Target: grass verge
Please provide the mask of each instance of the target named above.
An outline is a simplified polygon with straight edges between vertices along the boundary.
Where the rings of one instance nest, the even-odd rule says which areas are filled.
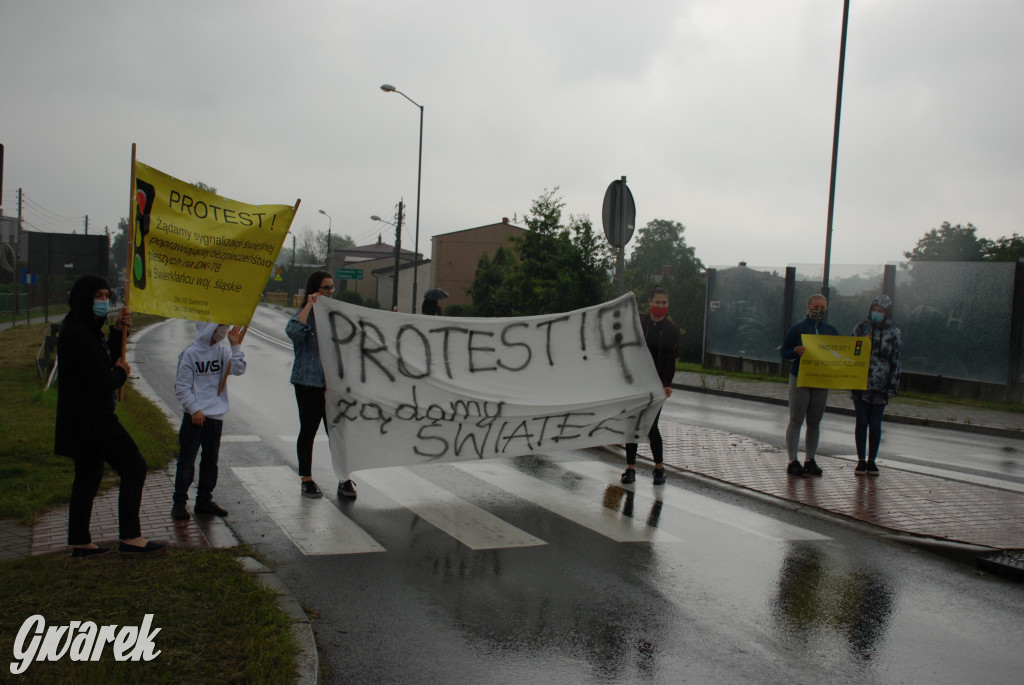
[[[276,606],[274,593],[258,584],[233,558],[246,550],[178,549],[153,557],[126,557],[115,552],[77,560],[60,553],[0,562],[0,650],[15,659],[14,642],[24,620],[40,613],[48,626],[68,626],[73,621],[91,621],[98,625],[140,626],[146,614],[153,614],[152,628],[161,630],[152,640],[160,653],[151,662],[116,662],[109,644],[100,661],[73,661],[66,655],[57,662],[33,662],[22,676],[27,682],[84,683],[287,683],[293,679],[297,646],[291,632],[291,619]]]
[[[153,641],[161,652],[153,662],[117,662],[109,645],[98,662],[74,662],[67,656],[55,662],[33,662],[23,676],[27,682],[80,683],[286,683],[293,680],[298,649],[291,632],[291,619],[276,606],[273,593],[260,585],[233,560],[249,550],[175,549],[150,557],[123,556],[115,553],[80,559],[59,553],[0,562],[0,652],[14,657],[14,641],[25,619],[39,613],[49,626],[68,626],[71,621],[91,621],[99,625],[140,626],[146,613],[154,615],[152,627],[161,629]],[[0,331],[0,448],[0,515],[29,525],[39,514],[67,502],[73,478],[73,461],[52,454],[56,390],[45,391],[34,361],[47,327],[42,323]],[[126,385],[125,401],[119,404],[118,416],[139,446],[151,469],[162,469],[177,455],[176,434],[160,411],[147,400]],[[109,473],[103,487],[117,486],[117,478]],[[136,314],[133,321],[138,329],[148,320]]]
[[[950,395],[901,391],[898,400],[903,403],[924,405],[935,404],[950,404],[989,410],[1017,413],[1024,413],[1024,404],[1019,403],[997,402],[958,397]],[[703,368],[698,364],[677,362],[676,367],[677,371],[682,371],[710,376],[729,378],[740,381],[763,381],[783,384],[788,383],[788,376],[783,376],[726,371],[718,369]]]
[[[70,459],[52,454],[56,404],[56,387],[45,390],[36,368],[36,354],[48,329],[46,324],[33,324],[0,331],[0,367],[5,371],[0,377],[0,481],[5,484],[0,490],[0,517],[11,518],[25,524],[33,523],[37,515],[67,502],[73,479],[73,463]],[[117,412],[120,420],[139,447],[150,469],[163,469],[177,455],[177,435],[160,411],[127,383],[123,402],[119,403]],[[106,489],[118,483],[109,471],[102,487]],[[135,324],[145,325],[140,315]]]

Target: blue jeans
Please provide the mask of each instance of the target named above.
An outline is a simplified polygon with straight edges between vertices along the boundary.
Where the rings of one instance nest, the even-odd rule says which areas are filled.
[[[179,432],[179,443],[180,449],[175,478],[175,490],[172,501],[185,502],[188,498],[188,492],[195,475],[195,462],[200,449],[202,448],[196,499],[197,503],[212,501],[212,492],[217,483],[219,450],[223,420],[206,418],[202,426],[194,424],[190,415],[185,414]]]
[[[882,416],[886,405],[882,404],[875,404],[861,400],[854,400],[856,418],[855,431],[855,442],[859,460],[865,460],[866,448],[867,446],[867,459],[872,461],[876,459],[880,444]]]

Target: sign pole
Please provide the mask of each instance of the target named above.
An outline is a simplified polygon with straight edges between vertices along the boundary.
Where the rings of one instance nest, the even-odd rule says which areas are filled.
[[[625,232],[626,216],[625,196],[627,176],[622,176],[618,191],[619,195],[618,200],[619,214],[618,234],[619,248],[618,253],[617,266],[619,277],[619,295],[624,295],[624,257],[625,241],[623,238]]]

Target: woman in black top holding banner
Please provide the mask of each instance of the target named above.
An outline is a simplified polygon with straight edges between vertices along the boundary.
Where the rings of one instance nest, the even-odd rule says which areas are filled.
[[[640,317],[641,326],[647,346],[653,359],[667,399],[672,393],[672,383],[675,373],[675,363],[677,358],[680,333],[679,328],[667,318],[669,302],[667,290],[659,286],[652,290],[648,313]],[[663,443],[658,424],[660,409],[653,422],[648,435],[652,454],[655,464],[653,475],[653,485],[663,485],[666,479],[663,464]],[[635,467],[638,443],[626,443],[627,467],[620,479],[623,484],[635,483]]]
[[[111,294],[108,283],[100,277],[88,275],[80,278],[72,287],[69,297],[70,312],[65,317],[58,341],[58,389],[54,453],[73,458],[75,473],[68,510],[68,543],[72,548],[72,557],[86,557],[110,551],[91,542],[90,526],[93,504],[102,480],[106,461],[120,477],[118,512],[120,541],[118,548],[121,553],[148,553],[162,551],[167,545],[142,538],[139,510],[148,467],[138,448],[115,414],[116,394],[128,378],[130,367],[121,357],[122,337],[131,320],[130,311],[124,307],[105,340],[101,331],[107,316]]]

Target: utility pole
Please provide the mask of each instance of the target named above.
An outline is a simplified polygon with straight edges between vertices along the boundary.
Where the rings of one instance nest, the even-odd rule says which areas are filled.
[[[398,295],[399,273],[399,266],[401,238],[401,230],[403,214],[403,202],[401,199],[398,205],[398,212],[396,226],[395,261],[394,268],[392,309],[393,313],[398,311]]]
[[[89,220],[88,215],[85,215],[84,220],[84,234],[88,236],[89,224]]]
[[[16,324],[16,318],[19,311],[20,299],[20,269],[21,239],[23,216],[23,188],[18,188],[18,217],[16,229],[15,246],[15,259],[13,279],[14,291],[14,301],[12,311],[12,326]]]
[[[845,57],[850,1],[844,0],[837,84],[837,90],[833,139],[826,233],[826,241],[821,294],[828,299],[830,294],[830,269],[834,206],[841,111]]]

